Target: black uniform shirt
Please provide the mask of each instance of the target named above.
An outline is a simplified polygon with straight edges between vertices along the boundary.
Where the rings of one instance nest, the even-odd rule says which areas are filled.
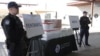
[[[89,28],[88,24],[90,24],[90,21],[88,17],[86,16],[82,16],[80,19],[80,23],[81,29],[88,29]]]
[[[8,15],[3,19],[1,24],[3,29],[6,36],[7,37],[5,38],[11,42],[18,43],[22,38],[25,32],[23,28],[23,27],[22,23],[18,17],[10,14]]]

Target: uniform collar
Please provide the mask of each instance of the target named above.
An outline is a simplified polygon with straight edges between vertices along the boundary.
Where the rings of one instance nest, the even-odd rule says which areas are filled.
[[[16,17],[16,16],[9,13],[8,15],[11,17]]]
[[[16,16],[9,13],[8,15],[11,16]]]

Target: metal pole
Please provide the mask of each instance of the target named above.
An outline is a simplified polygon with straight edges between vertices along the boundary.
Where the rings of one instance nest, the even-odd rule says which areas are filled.
[[[55,15],[56,20],[58,18],[58,14],[56,10]]]
[[[91,3],[91,26],[93,26],[93,20],[94,8],[94,4],[95,0],[92,0]]]

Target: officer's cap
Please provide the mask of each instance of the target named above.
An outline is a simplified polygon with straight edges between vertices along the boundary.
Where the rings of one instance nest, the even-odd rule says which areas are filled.
[[[8,4],[8,8],[13,8],[11,7],[18,8],[22,6],[20,5],[15,2],[9,2]]]
[[[87,11],[83,11],[83,13],[89,13]]]

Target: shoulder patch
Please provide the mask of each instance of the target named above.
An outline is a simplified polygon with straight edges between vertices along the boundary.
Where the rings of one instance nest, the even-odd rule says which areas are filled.
[[[5,20],[5,24],[8,25],[10,24],[10,21],[9,20]]]

